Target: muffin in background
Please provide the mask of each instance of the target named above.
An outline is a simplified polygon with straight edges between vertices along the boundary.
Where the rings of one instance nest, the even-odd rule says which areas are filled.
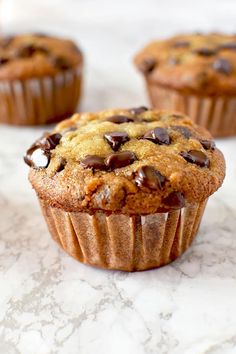
[[[82,68],[83,60],[82,55],[75,43],[70,40],[62,39],[38,33],[39,34],[26,34],[11,36],[0,37],[0,123],[19,125],[35,125],[51,123],[61,120],[71,115],[76,109],[81,93],[81,86]]]
[[[173,112],[150,110],[144,107],[140,108],[108,110],[97,113],[76,114],[71,118],[60,123],[52,133],[46,134],[31,146],[25,156],[25,161],[30,167],[29,179],[38,196],[51,235],[66,252],[81,262],[102,268],[129,271],[144,270],[162,266],[174,260],[188,248],[197,233],[208,197],[220,187],[224,179],[225,167],[223,155],[215,146],[211,136],[205,129],[196,125],[187,117]]]
[[[236,135],[236,35],[217,34],[198,34],[180,35],[164,40],[152,42],[137,54],[134,61],[137,68],[144,76],[152,105],[156,108],[177,110],[190,116],[193,121],[209,130],[213,136],[218,137]]]

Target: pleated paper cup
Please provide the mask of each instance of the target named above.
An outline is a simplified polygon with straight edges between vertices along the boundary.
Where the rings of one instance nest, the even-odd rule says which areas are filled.
[[[208,97],[193,95],[189,95],[178,92],[178,91],[163,87],[156,84],[147,82],[147,87],[152,105],[154,108],[161,109],[170,109],[184,113],[190,117],[195,123],[204,127],[211,132],[214,137],[224,137],[236,135],[236,121],[235,117],[236,113],[236,97],[226,97],[222,96]]]
[[[76,109],[81,93],[81,67],[74,69],[69,69],[62,72],[53,77],[32,78],[24,80],[0,81],[0,122],[3,123],[15,125],[41,125],[59,121],[73,114]]]
[[[50,232],[54,240],[70,255],[79,261],[83,263],[102,268],[127,271],[139,271],[159,267],[169,263],[181,255],[191,244],[197,233],[207,200],[203,202],[195,204],[189,204],[184,208],[164,213],[157,213],[143,216],[139,215],[131,216],[127,215],[101,212],[97,212],[92,215],[84,212],[68,212],[49,206],[45,201],[40,200],[41,207]]]

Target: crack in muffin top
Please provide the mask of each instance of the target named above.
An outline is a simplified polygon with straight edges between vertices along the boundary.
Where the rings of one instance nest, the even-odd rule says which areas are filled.
[[[6,36],[0,37],[0,80],[21,80],[45,76],[53,76],[62,71],[75,68],[81,65],[83,60],[82,55],[79,49],[73,41],[38,33],[33,34],[26,34]]]
[[[224,155],[216,148],[211,136],[204,128],[197,126],[187,117],[175,112],[151,110],[143,107],[133,109],[125,109],[107,110],[97,113],[87,113],[75,114],[72,118],[59,123],[52,133],[48,133],[34,143],[28,150],[25,157],[25,161],[31,168],[29,178],[39,197],[54,207],[61,208],[67,211],[80,211],[93,212],[98,210],[128,214],[147,214],[181,208],[188,203],[197,203],[204,200],[218,189],[223,182],[225,171]]]
[[[135,63],[137,67],[145,76],[148,81],[181,91],[201,95],[236,95],[236,35],[226,35],[214,33],[212,34],[203,34],[179,35],[168,39],[153,42],[146,46],[135,58]]]

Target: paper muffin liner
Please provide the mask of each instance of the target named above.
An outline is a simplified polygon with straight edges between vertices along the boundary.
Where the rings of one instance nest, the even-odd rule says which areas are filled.
[[[92,215],[84,212],[68,212],[49,206],[45,201],[40,200],[41,207],[50,232],[54,240],[70,255],[79,261],[83,263],[102,268],[129,271],[145,270],[162,266],[171,262],[181,255],[189,246],[195,237],[198,230],[207,200],[203,202],[195,204],[190,204],[183,208],[165,213],[158,213],[147,215],[138,215],[132,216],[121,214],[108,214],[104,212],[97,212]]]
[[[58,121],[69,116],[74,113],[80,97],[81,89],[81,67],[74,69],[70,69],[62,72],[53,77],[46,76],[48,77],[25,79],[27,80],[0,81],[0,122],[8,124],[19,125],[41,125]]]
[[[169,109],[179,111],[186,114],[197,124],[201,125],[211,132],[212,135],[216,137],[223,137],[236,135],[236,121],[235,117],[236,111],[236,97],[226,97],[222,96],[210,97],[202,97],[194,95],[188,95],[180,93],[178,91],[165,88],[156,84],[147,83],[147,86],[152,106],[158,109]]]

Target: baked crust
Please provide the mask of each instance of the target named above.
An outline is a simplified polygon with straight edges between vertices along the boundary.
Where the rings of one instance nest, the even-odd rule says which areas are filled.
[[[20,35],[4,37],[0,37],[0,80],[23,80],[31,78],[37,78],[47,76],[54,76],[63,70],[73,69],[82,65],[83,58],[81,52],[74,42],[70,40],[55,37],[41,34],[24,34]]]
[[[197,126],[186,116],[166,111],[148,110],[134,114],[134,110],[116,109],[118,110],[107,110],[97,113],[90,113],[76,114],[70,119],[64,121],[57,125],[53,133],[60,133],[62,136],[57,146],[50,151],[50,162],[46,168],[39,168],[31,167],[29,178],[40,199],[44,200],[48,205],[71,212],[84,211],[92,213],[97,210],[127,214],[149,214],[162,211],[167,211],[184,205],[173,205],[173,192],[178,193],[183,197],[185,204],[203,201],[216,191],[222,184],[225,173],[225,162],[222,154],[218,149],[213,147],[211,135],[204,128]],[[100,170],[86,167],[81,162],[89,155],[94,155],[105,159],[114,152],[103,135],[113,132],[128,133],[129,139],[120,146],[118,152],[131,151],[136,155],[137,159],[126,166],[109,170]],[[143,166],[152,166],[163,178],[160,187],[154,188],[138,182],[137,174]],[[170,138],[169,144],[158,144],[143,138],[146,133],[158,127],[163,128]],[[201,151],[209,163],[209,168],[188,162],[181,153],[194,150]],[[134,121],[118,124],[109,121],[110,117],[117,116],[126,116]],[[212,148],[203,144],[203,140],[211,143]]]
[[[187,94],[205,95],[232,95],[236,95],[236,35],[229,35],[214,33],[212,34],[206,34],[180,35],[164,40],[152,42],[137,54],[134,60],[136,66],[145,76],[148,82],[156,83],[165,87],[177,90]]]

